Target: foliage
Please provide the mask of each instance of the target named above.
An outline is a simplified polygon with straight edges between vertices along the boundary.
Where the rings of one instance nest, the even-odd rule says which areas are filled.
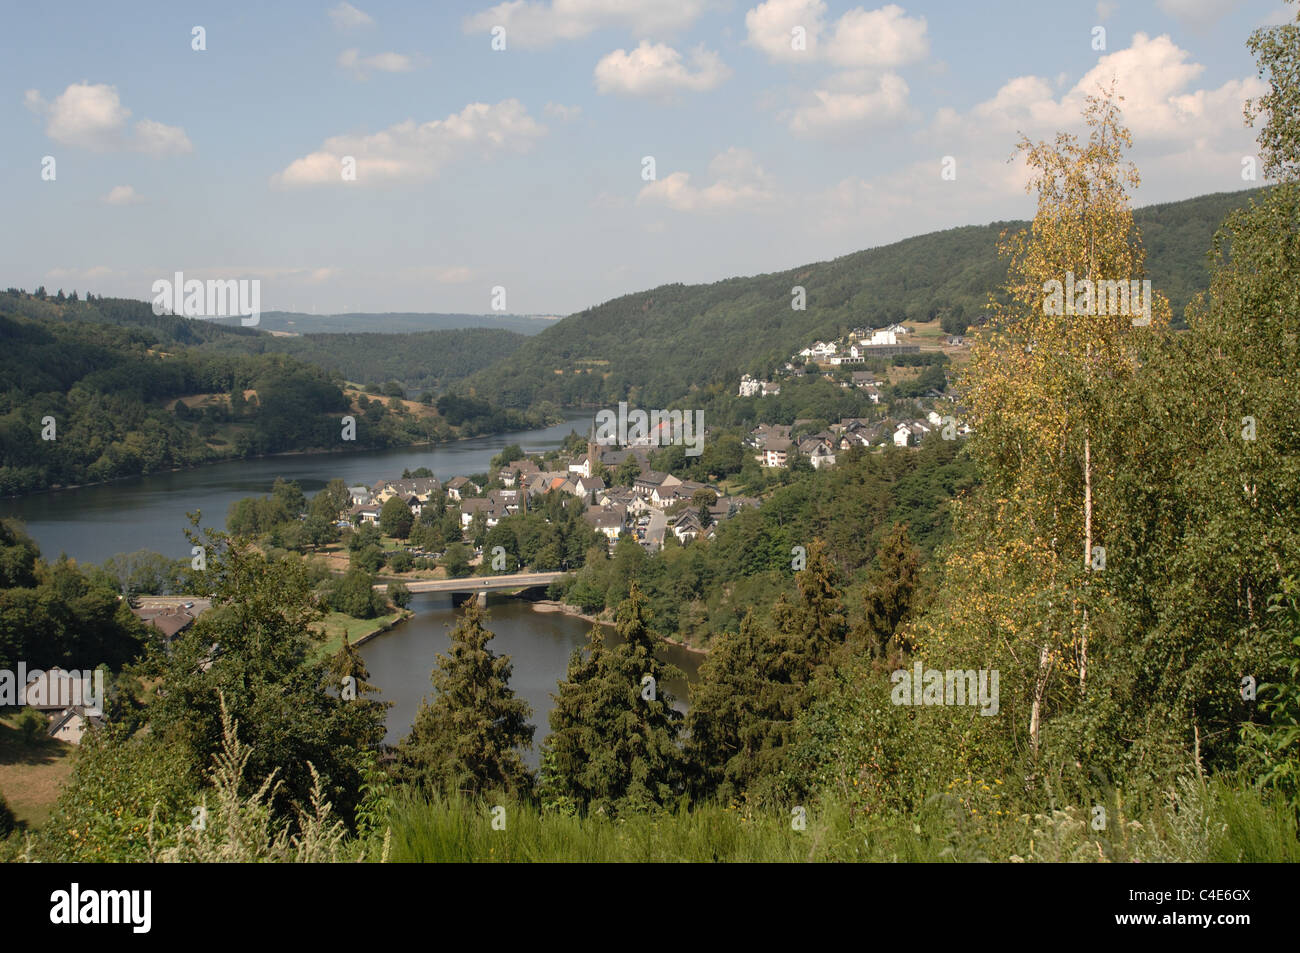
[[[575,649],[550,715],[551,733],[544,744],[539,794],[543,802],[610,814],[648,810],[673,804],[683,791],[684,765],[677,739],[682,718],[664,687],[669,679],[682,676],[678,669],[661,661],[656,652],[663,639],[650,630],[645,597],[634,583],[616,613],[616,628],[622,642],[612,648],[606,646],[600,628],[592,627],[586,652]]]
[[[465,603],[463,614],[451,636],[450,654],[438,654],[431,678],[436,696],[422,703],[411,732],[403,741],[398,754],[405,776],[444,793],[458,792],[469,796],[500,792],[526,797],[532,789],[533,778],[524,765],[520,751],[531,746],[535,728],[527,723],[532,711],[526,702],[515,697],[509,685],[512,668],[510,656],[498,656],[486,646],[494,634],[485,628],[486,614],[473,599]]]
[[[272,805],[280,817],[289,817],[289,802],[306,803],[315,782],[309,761],[324,780],[326,793],[349,824],[358,798],[367,756],[381,742],[385,732],[381,707],[361,707],[337,694],[328,661],[319,661],[314,623],[321,613],[312,603],[308,572],[298,558],[271,560],[251,549],[244,540],[207,530],[204,542],[207,552],[206,584],[215,595],[212,608],[172,642],[168,653],[152,653],[146,669],[166,687],[146,709],[151,734],[184,757],[193,777],[209,763],[222,744],[221,697],[242,728],[244,738],[252,750],[250,766],[256,777],[266,778],[278,766],[284,783],[272,797]]]
[[[148,832],[149,861],[155,863],[246,863],[253,862],[332,863],[347,859],[352,847],[345,844],[347,828],[335,815],[326,795],[324,780],[309,761],[307,765],[312,781],[307,808],[298,807],[296,826],[280,821],[272,806],[282,784],[275,769],[259,783],[247,777],[252,753],[238,736],[238,723],[228,714],[223,700],[221,749],[215,754],[208,787],[201,791],[196,818],[176,829],[174,845],[166,846],[151,822]]]
[[[30,669],[54,667],[92,669],[104,663],[114,669],[137,656],[151,636],[118,597],[118,581],[100,570],[85,571],[64,556],[52,564],[41,559],[39,549],[15,521],[0,520],[0,668],[13,671],[21,660]]]

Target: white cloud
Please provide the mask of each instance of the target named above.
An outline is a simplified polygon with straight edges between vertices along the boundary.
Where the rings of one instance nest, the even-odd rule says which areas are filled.
[[[146,119],[135,122],[132,133],[128,131],[128,121],[132,113],[122,103],[115,87],[104,84],[70,84],[53,102],[47,102],[37,90],[27,90],[24,96],[25,105],[33,111],[46,117],[46,134],[57,142],[101,152],[131,150],[157,156],[188,153],[194,149],[183,128]]]
[[[791,62],[811,59],[815,56],[818,39],[824,27],[826,4],[821,0],[769,0],[746,12],[745,20],[748,33],[747,43],[765,53],[773,60]],[[802,50],[795,49],[793,43],[795,27],[803,30],[806,48]]]
[[[691,184],[689,173],[675,172],[665,178],[646,184],[637,195],[637,204],[662,204],[679,211],[696,211],[752,208],[770,202],[774,197],[771,179],[758,164],[753,154],[747,150],[732,147],[712,160],[709,167],[712,183],[702,189]]]
[[[336,29],[344,31],[373,25],[374,21],[372,17],[347,2],[342,2],[329,10],[329,15]]]
[[[1205,71],[1203,66],[1192,61],[1189,52],[1177,46],[1167,34],[1152,38],[1140,32],[1133,35],[1130,46],[1104,56],[1058,99],[1054,96],[1049,79],[1026,75],[1007,81],[991,99],[981,102],[964,115],[948,109],[938,111],[931,131],[942,137],[982,138],[992,133],[1001,141],[1009,131],[1038,136],[1052,134],[1058,129],[1080,127],[1085,98],[1109,88],[1113,81],[1122,98],[1121,112],[1139,147],[1157,145],[1188,150],[1207,138],[1239,134],[1243,131],[1242,105],[1247,98],[1260,96],[1267,89],[1257,77],[1230,80],[1215,89],[1193,89],[1194,81]]]
[[[799,135],[816,136],[831,134],[849,129],[894,122],[907,116],[909,90],[905,81],[895,73],[889,72],[880,77],[872,88],[861,91],[836,91],[818,88],[813,94],[815,102],[797,109],[790,123],[791,130]]]
[[[295,160],[273,178],[273,184],[291,186],[332,184],[373,185],[429,179],[456,161],[473,157],[485,158],[506,151],[525,152],[546,132],[516,99],[507,99],[495,104],[473,103],[444,119],[418,124],[411,119],[371,135],[342,135],[328,138],[319,150]],[[356,158],[356,182],[344,183],[341,172],[344,156]]]
[[[113,205],[124,205],[137,204],[143,201],[143,197],[138,194],[131,185],[119,185],[112,188],[102,199],[105,203]]]
[[[717,87],[731,75],[717,53],[699,46],[690,53],[690,69],[684,61],[681,54],[668,45],[643,42],[630,52],[620,48],[608,54],[597,63],[594,72],[598,92],[634,96],[666,96],[681,91],[706,91]]]
[[[627,29],[642,36],[672,33],[689,27],[704,11],[708,0],[544,0],[510,0],[463,19],[463,28],[466,33],[488,32],[498,25],[505,28],[507,45],[525,48],[545,47],[562,40],[581,39],[600,29],[612,27]]]
[[[387,52],[362,57],[356,48],[341,51],[337,61],[339,66],[353,71],[357,78],[364,79],[369,71],[397,73],[414,71],[418,64],[416,58],[403,54]]]
[[[567,122],[575,120],[580,117],[582,111],[582,107],[577,105],[570,106],[553,102],[547,102],[544,107],[543,111],[546,116],[558,119],[563,122]]]
[[[1104,21],[1108,19],[1118,10],[1119,4],[1110,0],[1098,0],[1096,7],[1096,15],[1099,20]]]
[[[827,8],[823,0],[769,0],[746,12],[747,42],[767,54],[772,60],[784,62],[812,62],[822,60],[845,67],[891,68],[920,60],[929,53],[926,19],[907,17],[902,7],[892,3],[874,10],[858,7],[848,10],[828,29],[826,18]],[[796,49],[795,28],[802,28],[803,49]]]
[[[829,60],[837,65],[881,68],[894,67],[917,61],[925,57],[929,51],[926,20],[922,18],[908,18],[901,7],[891,4],[870,12],[859,7],[848,11],[837,21],[834,32],[826,44],[826,53]]]
[[[1254,133],[1243,125],[1242,106],[1246,99],[1260,96],[1267,88],[1256,76],[1231,79],[1214,88],[1195,87],[1205,69],[1166,35],[1153,37],[1137,32],[1127,47],[1104,56],[1076,82],[1058,95],[1049,79],[1033,76],[1019,76],[1004,83],[993,97],[962,113],[942,108],[919,138],[933,147],[937,155],[950,154],[958,158],[960,183],[975,186],[977,179],[969,170],[984,169],[979,185],[994,199],[999,188],[1007,199],[1016,188],[1015,178],[995,175],[991,163],[1005,162],[1019,136],[1049,140],[1059,131],[1087,136],[1082,114],[1087,96],[1097,94],[1115,84],[1123,121],[1133,134],[1134,146],[1129,155],[1149,182],[1162,183],[1158,195],[1143,189],[1142,201],[1165,201],[1203,192],[1240,188],[1240,158],[1255,152]],[[1022,161],[1008,167],[1022,168]]]

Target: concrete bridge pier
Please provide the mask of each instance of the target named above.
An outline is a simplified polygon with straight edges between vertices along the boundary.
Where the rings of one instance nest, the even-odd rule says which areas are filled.
[[[471,600],[475,600],[481,608],[486,608],[487,604],[487,590],[480,590],[478,591],[457,591],[452,593],[452,605],[458,607]]]

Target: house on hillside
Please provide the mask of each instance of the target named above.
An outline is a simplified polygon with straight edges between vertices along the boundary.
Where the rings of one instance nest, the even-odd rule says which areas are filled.
[[[446,486],[446,492],[451,499],[460,502],[465,496],[472,496],[480,492],[481,488],[466,477],[458,476],[448,482]]]
[[[476,515],[483,514],[487,528],[493,528],[505,514],[505,510],[498,500],[483,497],[467,499],[461,505],[461,524],[462,530],[468,530],[472,524]]]
[[[787,437],[769,437],[764,444],[761,463],[763,467],[774,468],[785,468],[788,464],[788,457],[792,447],[792,441]]]
[[[680,543],[685,543],[695,539],[704,533],[704,528],[697,514],[688,508],[679,513],[669,521],[669,527]]]
[[[101,711],[80,705],[76,705],[68,708],[54,718],[47,732],[52,738],[75,745],[79,745],[86,731],[92,728],[100,727],[106,723]]]
[[[373,525],[378,524],[382,507],[378,504],[373,503],[359,506],[354,506],[349,512],[350,522],[357,524],[367,523]]]
[[[627,522],[627,507],[620,505],[593,507],[584,511],[583,518],[592,528],[601,533],[611,542],[615,542],[624,530]]]
[[[146,607],[131,609],[132,613],[158,630],[166,640],[170,640],[190,627],[195,622],[195,617],[183,607],[170,605],[161,607]]]
[[[603,478],[596,476],[579,476],[573,479],[573,493],[588,503],[593,502],[599,492],[605,490],[605,484]]]
[[[836,460],[830,434],[819,434],[800,439],[798,446],[798,452],[809,459],[812,466],[816,469],[833,466]]]
[[[893,442],[899,447],[914,446],[920,443],[933,429],[927,423],[919,420],[897,423],[893,436]]]

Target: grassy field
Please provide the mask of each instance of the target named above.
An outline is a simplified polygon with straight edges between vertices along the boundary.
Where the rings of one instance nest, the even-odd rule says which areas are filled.
[[[369,619],[357,619],[340,612],[330,612],[320,622],[327,639],[319,651],[322,657],[336,653],[342,646],[345,633],[350,643],[354,643],[359,639],[385,628],[399,620],[408,617],[412,614],[409,610],[400,610]]]
[[[32,745],[25,744],[11,716],[0,717],[0,789],[18,820],[29,827],[38,828],[47,820],[58,796],[61,787],[71,771],[70,756],[75,750],[74,746],[40,733]]]

